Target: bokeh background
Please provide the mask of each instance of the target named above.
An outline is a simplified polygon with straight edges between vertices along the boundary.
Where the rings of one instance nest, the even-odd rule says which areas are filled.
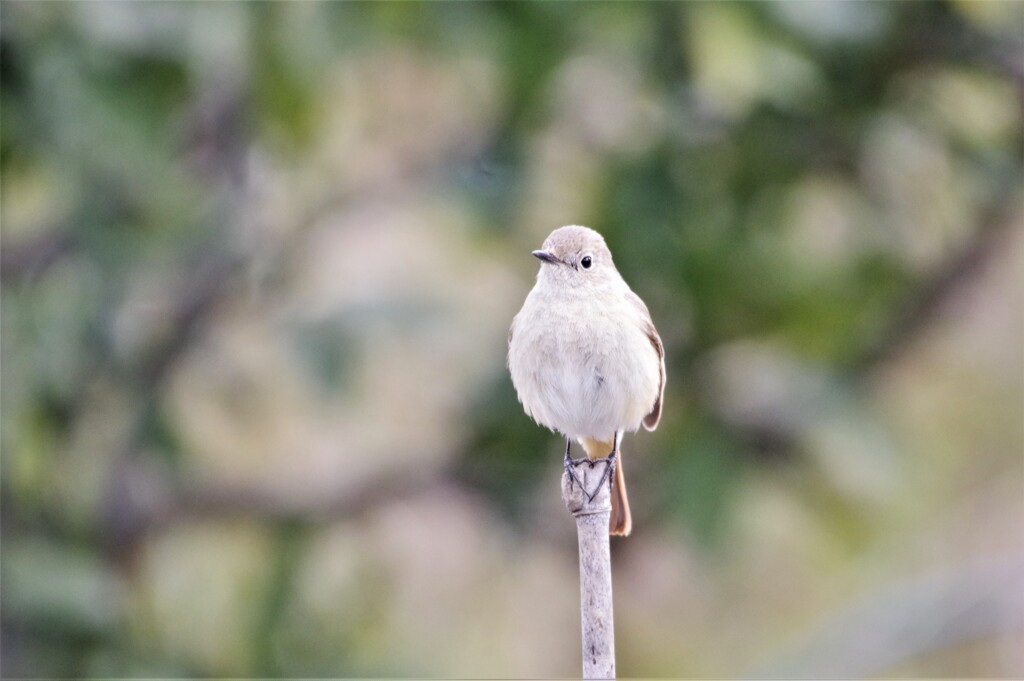
[[[505,371],[506,332],[539,267],[529,253],[558,225],[583,223],[604,232],[624,276],[647,302],[667,347],[668,387],[661,428],[625,439],[636,532],[613,543],[618,670],[622,676],[724,677],[1024,676],[1024,262],[1022,167],[1024,2],[895,3],[4,3],[0,9],[2,88],[2,674],[25,677],[345,676],[566,677],[580,670],[575,529],[558,496],[562,441],[524,416]]]

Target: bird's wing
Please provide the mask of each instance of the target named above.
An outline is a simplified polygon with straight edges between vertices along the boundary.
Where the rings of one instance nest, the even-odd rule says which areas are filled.
[[[659,363],[659,383],[658,396],[651,410],[643,420],[644,427],[648,430],[654,430],[657,426],[661,417],[666,375],[664,348],[658,332],[654,326],[648,309],[642,299],[631,291],[627,291],[626,297],[630,304],[634,306],[639,314],[642,327],[658,357]]]

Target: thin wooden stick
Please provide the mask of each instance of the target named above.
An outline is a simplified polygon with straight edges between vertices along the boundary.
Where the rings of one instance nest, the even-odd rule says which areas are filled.
[[[614,629],[609,534],[611,506],[610,488],[604,473],[609,464],[603,460],[591,461],[584,459],[573,463],[576,476],[582,484],[583,489],[564,471],[562,477],[562,496],[567,508],[576,518],[579,549],[582,636],[583,679],[615,679]]]

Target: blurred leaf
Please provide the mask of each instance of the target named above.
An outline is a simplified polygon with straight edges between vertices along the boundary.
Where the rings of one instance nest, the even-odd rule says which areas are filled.
[[[678,444],[661,456],[659,464],[660,473],[657,480],[660,503],[666,505],[681,516],[699,539],[707,545],[713,546],[720,537],[719,530],[726,520],[731,490],[743,469],[742,448],[706,425],[695,422],[670,439]]]
[[[278,136],[283,137],[280,149],[292,149],[294,154],[301,152],[313,139],[315,119],[314,115],[316,88],[324,86],[322,75],[299,69],[288,52],[289,46],[278,39],[275,29],[283,13],[291,11],[291,6],[269,3],[258,7],[259,20],[256,24],[254,68],[258,70],[260,77],[256,79],[254,95],[256,108],[266,132],[270,137]]]
[[[5,616],[26,626],[38,627],[70,637],[97,637],[108,631],[116,621],[119,584],[114,581],[102,561],[90,551],[60,544],[39,538],[13,539],[4,542],[2,574]]]
[[[556,470],[564,453],[565,439],[537,425],[523,412],[510,381],[506,376],[501,376],[476,400],[470,417],[476,425],[475,436],[467,445],[458,463],[458,474],[480,488],[501,506],[513,513],[521,512],[529,497],[524,491],[536,481]]]
[[[296,355],[316,385],[321,386],[331,393],[344,393],[349,387],[358,357],[358,337],[351,325],[341,320],[331,319],[325,321],[297,326],[293,333]]]

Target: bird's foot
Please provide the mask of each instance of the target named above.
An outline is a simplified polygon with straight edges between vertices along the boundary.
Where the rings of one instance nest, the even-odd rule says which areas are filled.
[[[575,482],[586,495],[586,490],[583,483],[577,475],[575,471],[575,466],[586,460],[585,458],[576,459],[572,459],[570,454],[571,440],[567,439],[567,443],[564,460],[565,471],[569,477],[571,482]]]
[[[613,450],[607,457],[600,459],[595,459],[591,461],[591,465],[598,462],[604,462],[607,464],[598,483],[595,487],[593,492],[588,494],[588,501],[592,501],[600,489],[603,484],[607,481],[610,490],[614,477],[614,473],[616,465],[617,455],[617,450]]]

